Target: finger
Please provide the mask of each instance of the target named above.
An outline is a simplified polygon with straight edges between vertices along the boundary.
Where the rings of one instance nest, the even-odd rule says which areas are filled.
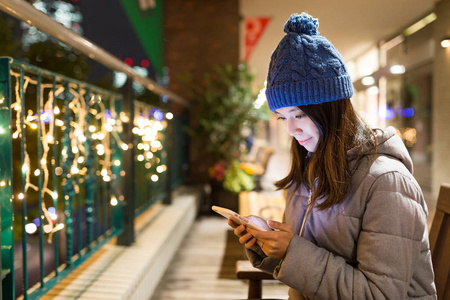
[[[255,247],[258,247],[257,243],[257,239],[253,237],[246,243],[245,242],[245,247],[248,249],[255,249]]]
[[[243,236],[246,232],[247,234],[246,227],[243,225],[236,227],[234,231],[234,234],[239,237]]]
[[[249,233],[247,233],[243,235],[239,238],[239,242],[242,244],[245,244],[251,242],[249,241],[255,238]]]
[[[228,220],[228,225],[232,227],[233,228],[235,228],[239,226],[241,224],[239,224],[235,222],[230,218]]]
[[[268,220],[267,222],[268,226],[272,228],[273,229],[282,231],[286,231],[290,232],[292,231],[291,226],[285,223],[283,223],[276,221],[272,220]]]

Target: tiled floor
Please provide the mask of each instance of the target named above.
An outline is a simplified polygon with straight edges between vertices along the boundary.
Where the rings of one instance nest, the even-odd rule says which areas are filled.
[[[199,218],[184,241],[154,294],[151,300],[219,300],[246,299],[248,286],[246,281],[235,279],[234,260],[244,256],[243,247],[233,247],[234,251],[227,249],[227,239],[236,237],[230,235],[228,226],[224,218],[213,216],[205,216]],[[263,285],[263,297],[268,298],[287,299],[287,287],[274,281],[265,281]]]

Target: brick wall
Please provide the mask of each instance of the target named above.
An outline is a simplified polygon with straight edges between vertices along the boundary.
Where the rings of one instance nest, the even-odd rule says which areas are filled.
[[[239,61],[239,0],[220,1],[216,0],[171,0],[163,2],[164,8],[164,55],[165,65],[168,69],[168,74],[170,78],[169,89],[173,91],[189,101],[189,86],[180,78],[188,74],[192,77],[193,82],[199,82],[204,78],[204,74],[209,72],[214,65],[232,64],[237,65]],[[213,164],[207,157],[198,157],[195,140],[191,140],[190,151],[190,163],[191,167],[189,179],[194,182],[204,182],[209,179],[205,169]],[[174,103],[171,110],[175,113],[180,113],[183,109]]]
[[[178,77],[188,72],[196,80],[200,80],[205,72],[210,71],[213,65],[230,63],[236,65],[239,60],[239,6],[238,0],[217,1],[205,0],[172,0],[163,2],[164,8],[164,55],[165,65],[169,70],[170,83],[169,88],[187,99],[187,86]]]

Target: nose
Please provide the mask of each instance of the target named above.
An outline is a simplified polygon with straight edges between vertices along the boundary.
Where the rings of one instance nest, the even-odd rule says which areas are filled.
[[[296,124],[295,119],[289,119],[291,118],[287,119],[285,123],[284,122],[285,128],[286,130],[289,135],[294,136],[294,135],[302,132],[302,129]]]

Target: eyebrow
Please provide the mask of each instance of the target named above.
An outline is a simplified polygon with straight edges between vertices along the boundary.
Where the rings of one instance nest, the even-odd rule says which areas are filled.
[[[289,110],[288,113],[296,111],[301,111],[301,110],[297,108],[293,108]],[[276,114],[282,114],[276,110],[275,111]]]

